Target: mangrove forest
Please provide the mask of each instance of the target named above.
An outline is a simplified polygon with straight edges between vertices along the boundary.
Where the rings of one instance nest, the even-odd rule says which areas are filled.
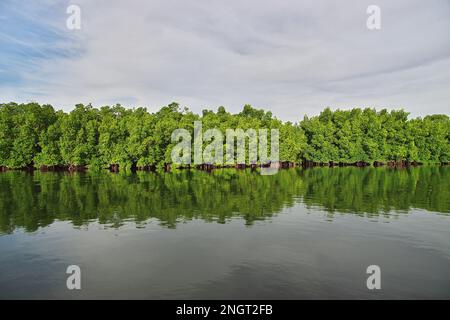
[[[376,110],[372,108],[344,110],[324,109],[319,115],[310,117],[299,115],[299,122],[284,122],[274,117],[270,111],[261,110],[245,105],[241,112],[234,115],[221,106],[216,111],[204,110],[200,116],[176,103],[172,103],[155,112],[150,112],[142,107],[131,109],[119,105],[96,108],[90,105],[77,104],[71,112],[57,111],[50,105],[41,105],[37,103],[2,103],[0,107],[0,170],[40,168],[44,170],[88,168],[92,169],[113,168],[117,170],[167,168],[171,163],[171,152],[175,143],[171,139],[172,131],[181,128],[193,132],[194,121],[202,121],[203,129],[216,128],[224,132],[227,128],[254,129],[279,129],[279,153],[280,161],[291,164],[364,165],[438,163],[448,163],[450,159],[450,121],[448,115],[428,115],[424,117],[409,118],[409,113],[403,110]]]

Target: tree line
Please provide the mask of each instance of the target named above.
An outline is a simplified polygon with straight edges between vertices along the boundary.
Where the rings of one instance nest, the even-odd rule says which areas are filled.
[[[202,121],[203,130],[217,128],[224,133],[226,129],[280,129],[280,161],[292,163],[375,163],[398,162],[447,163],[450,159],[450,121],[448,115],[431,115],[410,119],[404,110],[377,110],[370,108],[333,111],[327,107],[317,116],[305,117],[297,123],[283,122],[272,115],[270,111],[261,110],[245,105],[241,112],[233,114],[220,107],[216,111],[204,109],[201,115],[196,114],[176,103],[172,103],[153,113],[142,107],[131,109],[118,105],[95,108],[90,105],[77,104],[71,112],[57,111],[50,105],[41,105],[37,103],[2,103],[0,107],[0,165],[3,169],[68,167],[108,168],[133,169],[162,168],[171,164],[171,152],[176,142],[172,142],[171,135],[175,129],[183,128],[193,133],[194,121]]]

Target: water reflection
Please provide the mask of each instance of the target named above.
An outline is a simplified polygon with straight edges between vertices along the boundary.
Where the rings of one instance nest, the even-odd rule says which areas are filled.
[[[135,221],[140,225],[152,217],[171,229],[179,222],[195,218],[222,223],[233,217],[240,217],[250,226],[254,221],[267,218],[301,201],[309,208],[322,208],[331,214],[338,212],[375,216],[380,214],[388,216],[392,211],[407,212],[413,207],[446,214],[450,212],[450,168],[434,166],[403,169],[375,168],[323,168],[282,170],[272,176],[262,176],[257,172],[229,169],[217,170],[210,173],[199,171],[185,171],[161,174],[141,172],[136,174],[86,173],[43,173],[7,172],[0,174],[0,233],[11,233],[18,227],[30,232],[59,220],[70,220],[74,226],[81,226],[93,220],[113,226],[120,226],[126,219]]]

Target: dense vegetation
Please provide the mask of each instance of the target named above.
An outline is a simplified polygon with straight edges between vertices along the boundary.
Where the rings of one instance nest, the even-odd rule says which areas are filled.
[[[202,171],[184,170],[179,172],[148,174],[143,172],[112,174],[100,171],[85,173],[45,173],[37,172],[33,175],[15,171],[0,174],[0,234],[13,232],[17,228],[33,231],[59,220],[71,221],[73,225],[80,226],[96,221],[107,226],[117,227],[131,220],[142,226],[153,219],[168,227],[175,227],[178,222],[194,219],[224,223],[233,218],[241,218],[249,226],[255,221],[266,219],[299,202],[303,202],[307,208],[321,208],[327,211],[326,219],[332,219],[334,213],[348,213],[362,215],[375,219],[379,216],[384,218],[397,217],[413,208],[449,214],[450,204],[448,194],[450,186],[450,168],[446,166],[423,166],[398,170],[391,168],[324,168],[281,170],[276,175],[262,176],[250,170],[218,169],[208,173]]]
[[[221,107],[215,112],[206,109],[201,116],[181,108],[175,102],[154,113],[148,112],[145,108],[127,109],[119,105],[111,107],[106,106],[99,109],[79,104],[69,113],[54,110],[51,105],[5,103],[0,105],[0,166],[4,168],[47,167],[63,166],[67,167],[86,166],[90,168],[107,168],[114,165],[125,169],[135,167],[141,168],[160,167],[171,163],[171,151],[174,144],[170,141],[173,129],[184,128],[193,132],[193,121],[202,120],[204,130],[215,127],[225,132],[226,128],[258,129],[263,128],[280,130],[280,160],[298,163],[308,161],[327,163],[331,161],[344,163],[386,161],[450,162],[450,121],[448,115],[432,115],[422,118],[408,119],[408,113],[402,110],[393,111],[355,108],[349,111],[324,109],[319,116],[306,117],[298,123],[283,122],[273,117],[271,112],[255,109],[247,104],[239,114],[231,114]]]

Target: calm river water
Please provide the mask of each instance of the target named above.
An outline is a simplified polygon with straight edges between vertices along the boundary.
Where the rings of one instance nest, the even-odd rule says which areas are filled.
[[[450,167],[424,167],[403,169],[379,168],[340,168],[288,169],[271,176],[262,176],[256,172],[225,169],[211,172],[183,171],[176,173],[40,173],[10,172],[0,173],[0,298],[61,298],[244,299],[377,299],[390,298],[399,299],[426,298],[450,299]],[[381,270],[381,290],[369,290],[366,285],[368,265],[378,265]],[[78,265],[81,270],[81,290],[67,290],[68,265]]]

